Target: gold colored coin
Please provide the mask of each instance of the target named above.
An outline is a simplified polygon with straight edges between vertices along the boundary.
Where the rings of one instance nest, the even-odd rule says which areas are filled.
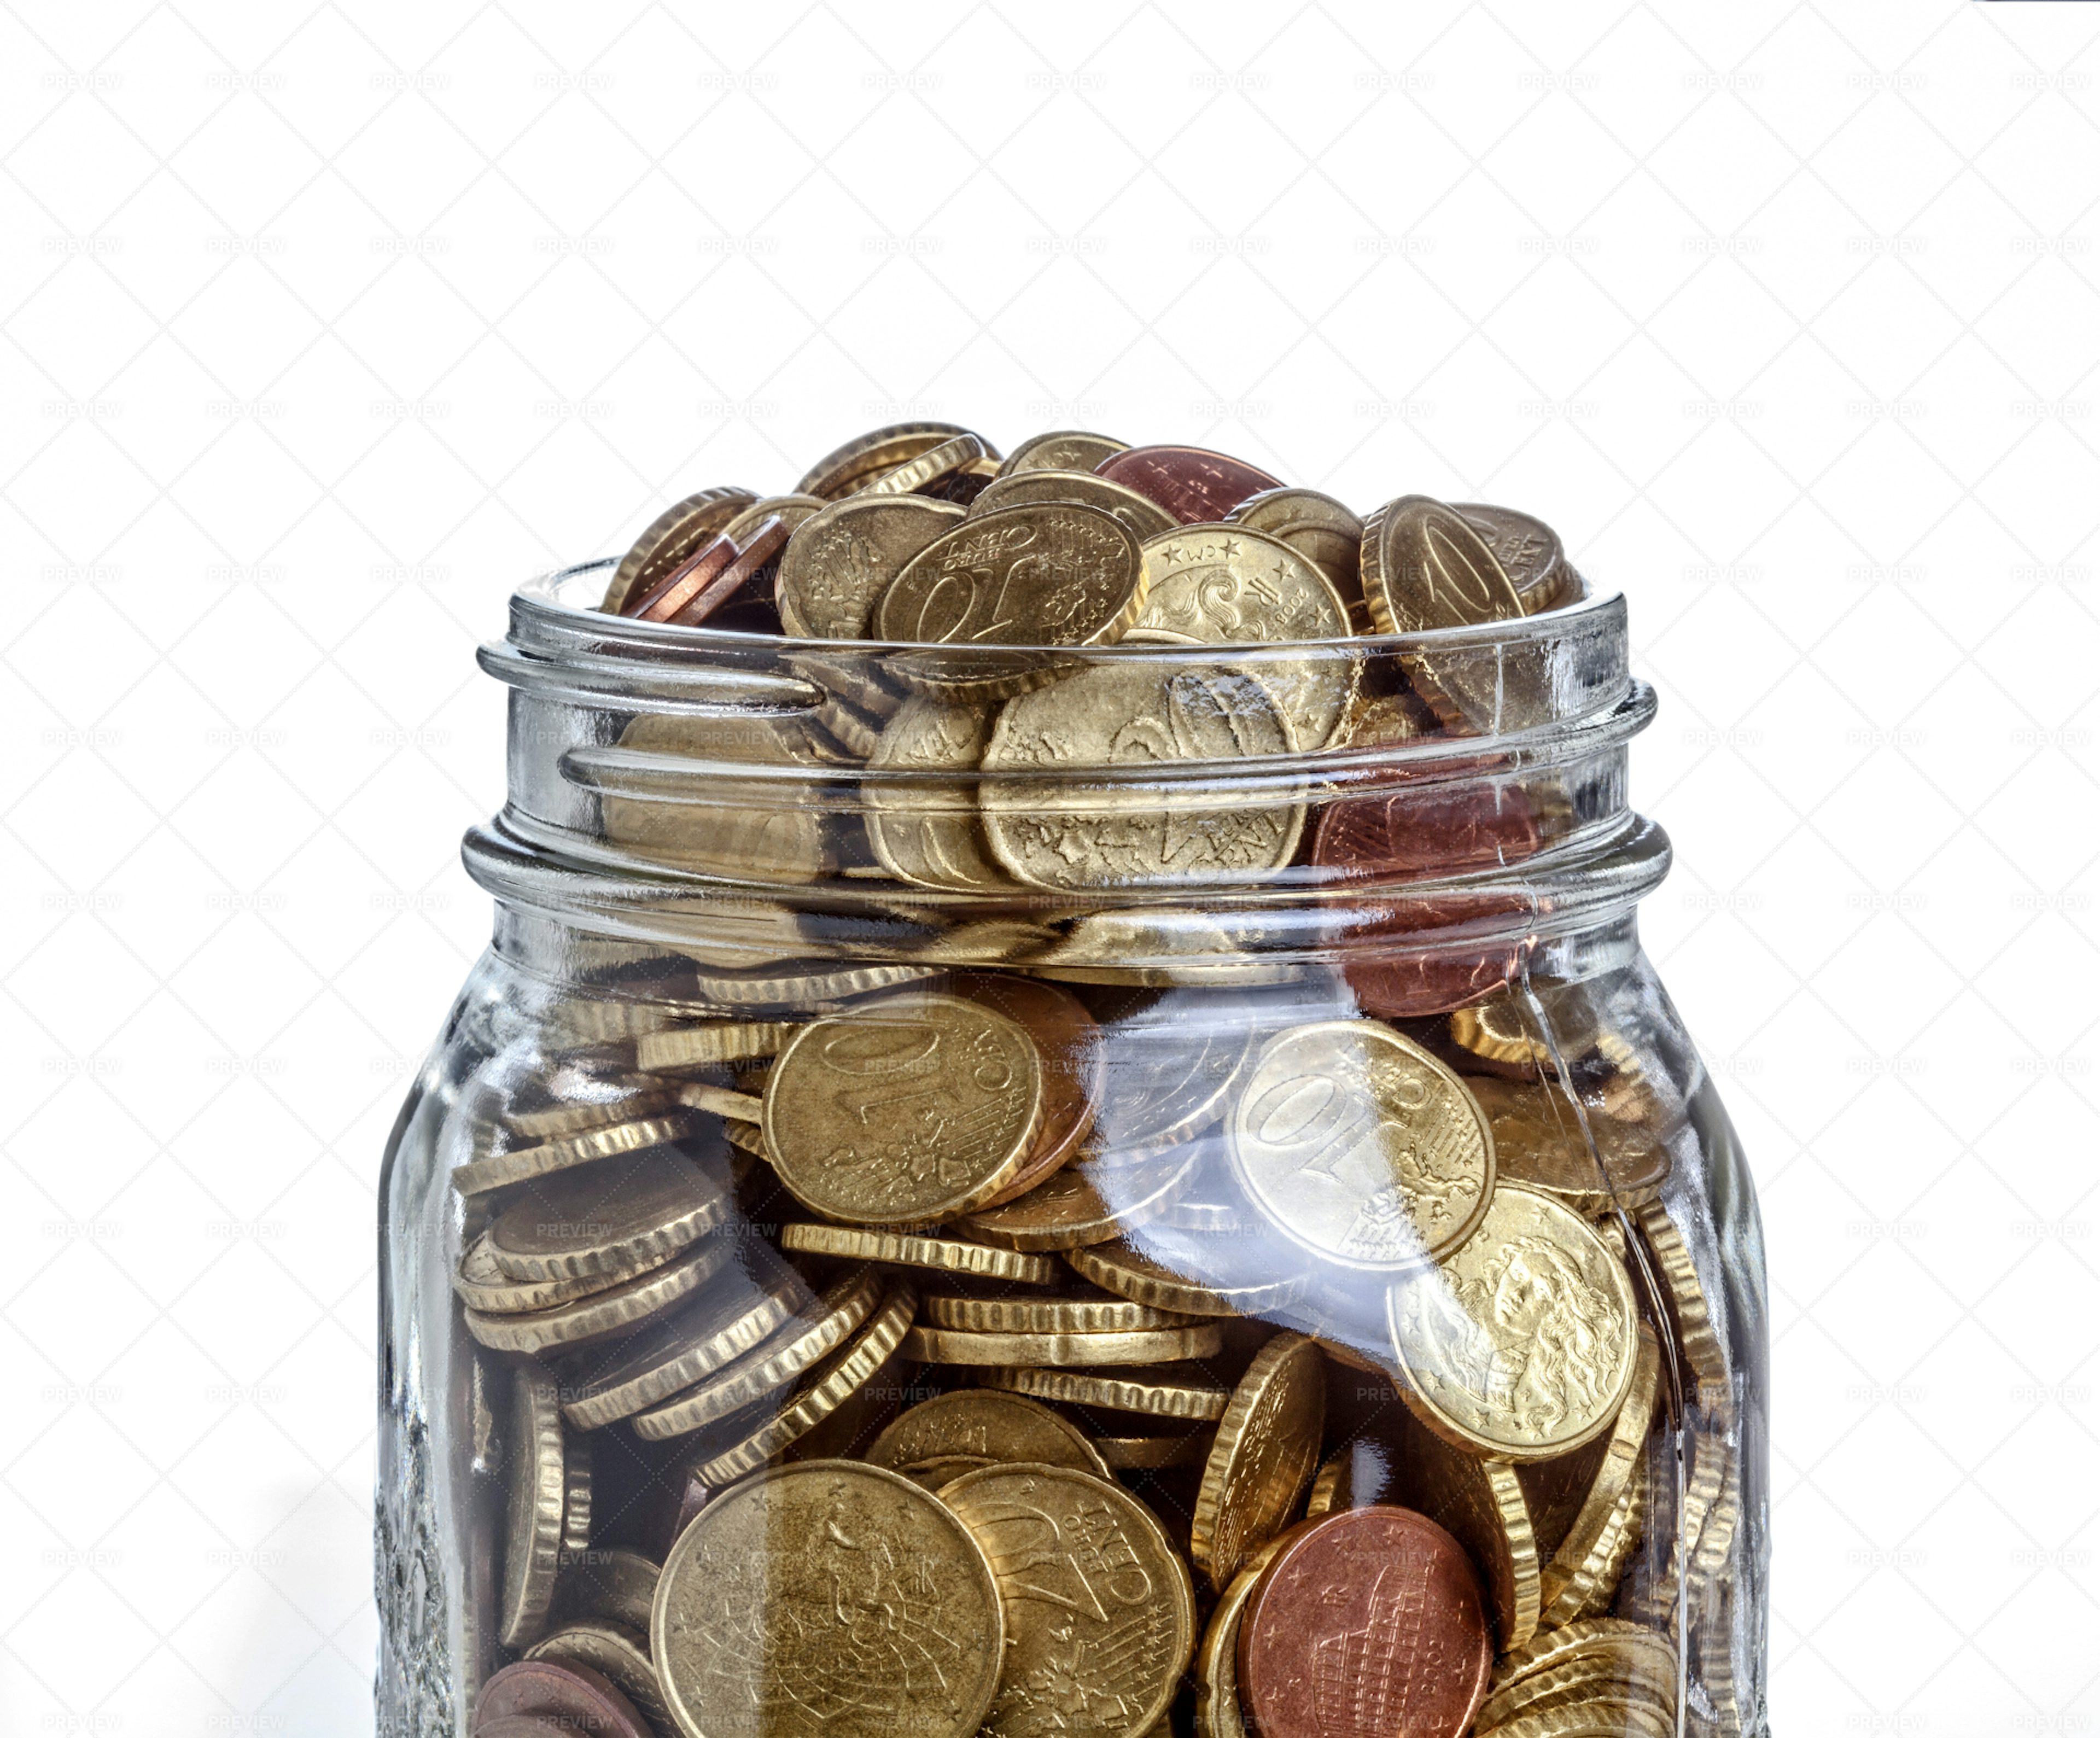
[[[1534,1671],[1491,1696],[1476,1717],[1476,1729],[1485,1734],[1520,1714],[1540,1713],[1573,1704],[1620,1699],[1640,1702],[1656,1711],[1674,1718],[1675,1709],[1674,1674],[1662,1672],[1646,1650],[1626,1649],[1618,1656],[1598,1652],[1578,1655],[1559,1665]]]
[[[869,1383],[898,1348],[916,1309],[916,1293],[909,1284],[900,1284],[890,1292],[854,1339],[810,1371],[776,1414],[739,1443],[698,1465],[694,1472],[704,1486],[726,1484],[757,1469],[774,1454],[815,1429]]]
[[[1687,1381],[1688,1396],[1709,1412],[1724,1414],[1732,1408],[1732,1392],[1727,1360],[1690,1250],[1661,1202],[1654,1199],[1635,1209],[1632,1215],[1662,1277],[1665,1301],[1673,1330],[1672,1339]]]
[[[973,434],[974,431],[946,422],[921,421],[889,425],[849,439],[820,460],[796,485],[795,492],[833,501],[850,494],[869,480],[957,436]]]
[[[1410,1409],[1432,1431],[1471,1452],[1509,1461],[1545,1459],[1578,1448],[1611,1427],[1634,1383],[1639,1348],[1633,1290],[1626,1273],[1586,1221],[1556,1200],[1518,1185],[1506,1184],[1498,1189],[1477,1231],[1440,1265],[1401,1279],[1388,1291],[1388,1318]]]
[[[1231,1579],[1211,1613],[1195,1658],[1196,1700],[1195,1725],[1198,1738],[1250,1738],[1251,1731],[1241,1707],[1237,1683],[1239,1633],[1245,1611],[1262,1574],[1283,1546],[1281,1535],[1260,1546]]]
[[[888,720],[902,704],[903,695],[889,683],[880,654],[855,647],[841,647],[833,651],[797,651],[783,654],[783,661],[793,672],[828,693],[848,701],[860,712],[876,720]],[[944,529],[949,521],[945,516],[939,523]]]
[[[1448,505],[1426,496],[1410,496],[1389,502],[1366,522],[1360,554],[1367,605],[1380,633],[1413,634],[1520,617],[1524,612],[1509,579],[1476,531]]]
[[[582,1090],[602,1092],[608,1083],[620,1087],[617,1097],[565,1098],[533,1110],[512,1110],[503,1118],[504,1127],[517,1145],[577,1134],[662,1114],[671,1104],[658,1083],[643,1082],[630,1089],[624,1083],[590,1079]],[[584,1037],[586,1043],[611,1043],[655,1031],[670,1022],[670,1016],[651,1006],[650,1014],[662,1017],[649,1024],[625,1016],[608,1023],[623,1028]],[[571,1004],[571,1010],[630,1009],[636,1004],[593,1002]]]
[[[911,559],[877,602],[873,620],[878,638],[927,645],[1053,646],[1113,643],[1134,622],[1145,602],[1145,577],[1137,540],[1123,524],[1092,508],[1059,503],[1030,503],[967,518]]]
[[[1198,1431],[1181,1435],[1097,1437],[1092,1446],[1111,1470],[1154,1471],[1201,1465],[1206,1461],[1215,1440],[1215,1433]]]
[[[1194,1648],[1196,1611],[1187,1568],[1150,1509],[1114,1485],[1069,1469],[1040,1464],[980,1468],[943,1487],[940,1498],[975,1535],[990,1564],[1008,1621],[1008,1650],[997,1695],[984,1727],[987,1738],[1035,1738],[1048,1729],[1044,1697],[1054,1696],[1055,1729],[1063,1738],[1121,1738],[1144,1731],[1165,1714]]]
[[[813,1299],[801,1276],[783,1267],[758,1285],[739,1267],[730,1271],[676,1313],[658,1319],[622,1343],[611,1358],[571,1371],[565,1381],[564,1416],[574,1426],[593,1430],[635,1414],[703,1379],[756,1347]]]
[[[560,1173],[535,1183],[497,1217],[488,1233],[490,1251],[497,1265],[512,1279],[542,1280],[599,1276],[608,1281],[629,1279],[668,1260],[726,1220],[730,1209],[727,1199],[699,1167],[675,1153],[654,1149]]]
[[[964,509],[953,504],[907,495],[873,494],[836,501],[797,527],[783,554],[774,589],[784,632],[791,637],[813,640],[864,640],[869,638],[876,603],[904,567],[925,548],[961,522]]]
[[[550,1308],[605,1289],[608,1282],[598,1277],[532,1281],[512,1281],[496,1263],[485,1232],[465,1247],[452,1277],[452,1288],[469,1312],[486,1314],[520,1313]]]
[[[1038,1285],[1053,1283],[1060,1270],[1051,1256],[1017,1252],[961,1240],[829,1224],[790,1224],[782,1228],[781,1246],[787,1250]]]
[[[870,769],[898,770],[915,776],[890,783],[871,777],[864,786],[867,809],[864,817],[870,842],[882,864],[897,878],[924,886],[966,892],[990,890],[1007,885],[1007,879],[988,856],[979,818],[974,777],[990,738],[993,719],[985,708],[922,694],[907,701],[884,728],[868,758]],[[946,770],[966,773],[969,778],[943,782],[924,775]]]
[[[1345,641],[1352,636],[1345,602],[1312,562],[1285,542],[1238,526],[1185,525],[1149,539],[1142,548],[1147,580],[1145,602],[1133,629],[1187,644]],[[1361,659],[1352,651],[1261,659],[1241,667],[1255,674],[1289,717],[1299,748],[1314,750],[1335,739],[1357,686]]]
[[[867,1318],[882,1297],[882,1281],[878,1275],[864,1270],[837,1281],[816,1302],[768,1339],[724,1368],[633,1418],[634,1433],[645,1440],[657,1440],[688,1433],[755,1405],[792,1382],[836,1349]]]
[[[1183,1313],[1153,1308],[1105,1294],[1081,1298],[1018,1296],[990,1298],[933,1294],[924,1298],[922,1312],[928,1323],[935,1327],[977,1333],[1037,1334],[1088,1334],[1181,1327],[1193,1325],[1197,1318]]]
[[[704,489],[671,506],[646,527],[617,567],[599,607],[606,613],[617,615],[629,598],[639,598],[670,574],[715,536],[756,498],[752,491],[729,487]]]
[[[1044,1087],[1041,1053],[1025,1028],[994,1009],[958,996],[908,990],[858,1004],[851,1011],[805,1025],[782,1051],[765,1090],[763,1123],[767,1147],[780,1179],[801,1202],[831,1218],[877,1225],[923,1224],[962,1214],[999,1194],[1030,1154],[1043,1113]]]
[[[1560,536],[1542,520],[1515,509],[1486,504],[1458,503],[1452,508],[1479,534],[1510,580],[1511,586],[1527,614],[1535,614],[1568,601],[1578,585],[1567,563]]]
[[[1598,1220],[1621,1207],[1630,1213],[1657,1200],[1670,1173],[1673,1162],[1669,1149],[1638,1126],[1586,1106],[1581,1113],[1558,1089],[1493,1079],[1475,1079],[1470,1083],[1495,1136],[1498,1178],[1551,1194],[1586,1217]]]
[[[1536,1079],[1542,1070],[1553,1067],[1551,1052],[1536,1029],[1529,1012],[1515,995],[1505,992],[1453,1012],[1448,1020],[1453,1041],[1490,1064],[1499,1065],[1517,1079]]]
[[[1290,1304],[1304,1293],[1308,1281],[1303,1274],[1259,1277],[1229,1284],[1208,1273],[1198,1277],[1159,1259],[1151,1250],[1164,1254],[1201,1246],[1193,1238],[1170,1245],[1154,1234],[1143,1248],[1122,1240],[1065,1251],[1065,1259],[1084,1279],[1134,1302],[1195,1316],[1258,1316]],[[1185,1266],[1201,1273],[1201,1264],[1191,1260]]]
[[[821,497],[807,495],[785,495],[762,498],[747,506],[722,527],[720,534],[742,548],[747,540],[769,518],[781,518],[785,532],[791,535],[798,527],[828,505]]]
[[[1190,1555],[1215,1590],[1222,1594],[1251,1557],[1281,1533],[1295,1514],[1318,1463],[1326,1411],[1326,1366],[1318,1345],[1302,1334],[1284,1332],[1263,1346],[1233,1391],[1205,1468],[1193,1516]]]
[[[1000,475],[1006,476],[1035,470],[1091,473],[1105,460],[1127,449],[1127,444],[1107,436],[1085,431],[1056,430],[1039,434],[1019,444],[1001,466]]]
[[[637,1042],[638,1065],[646,1072],[679,1071],[775,1056],[796,1029],[793,1023],[783,1022],[722,1021],[679,1028],[646,1035]]]
[[[1452,1255],[1482,1222],[1496,1185],[1495,1146],[1486,1118],[1461,1079],[1419,1045],[1377,1020],[1323,1021],[1292,1028],[1274,1036],[1261,1050],[1231,1117],[1229,1151],[1235,1179],[1251,1203],[1285,1237],[1326,1262],[1361,1271],[1393,1273]]]
[[[1104,1161],[1138,1158],[1189,1140],[1223,1117],[1264,1038],[1259,1022],[1247,1017],[1244,1006],[1211,991],[1185,986],[1136,999],[1105,1024],[1115,1058],[1096,1118],[1091,1155]]]
[[[1646,1701],[1619,1695],[1598,1694],[1581,1701],[1546,1709],[1520,1714],[1493,1729],[1497,1738],[1676,1738],[1677,1727],[1674,1709],[1665,1714]]]
[[[817,765],[805,726],[799,719],[756,717],[735,718],[651,713],[635,717],[624,730],[617,747],[637,762],[617,792],[608,790],[599,797],[606,840],[646,860],[726,879],[802,884],[822,879],[837,868],[837,849],[827,814],[815,805],[814,786],[773,778],[736,777],[739,768],[812,769]]]
[[[1110,1468],[1078,1427],[1049,1408],[1020,1395],[982,1388],[956,1390],[933,1396],[905,1410],[880,1432],[864,1457],[871,1463],[898,1471],[946,1462],[995,1463],[1039,1462],[1070,1468],[1105,1479]],[[957,1474],[971,1467],[957,1465]]]
[[[457,1193],[468,1197],[509,1184],[545,1176],[601,1158],[639,1151],[681,1138],[693,1130],[693,1118],[674,1111],[598,1127],[470,1160],[453,1170],[452,1180]]]
[[[1604,1611],[1611,1604],[1627,1563],[1644,1534],[1650,1506],[1652,1475],[1645,1455],[1636,1465],[1633,1476],[1592,1553],[1548,1600],[1541,1623],[1556,1626]]]
[[[786,1008],[807,1012],[936,976],[934,968],[918,965],[876,964],[854,966],[825,967],[801,971],[734,973],[703,971],[695,976],[701,995],[723,1006]]]
[[[1574,1516],[1555,1546],[1553,1557],[1542,1571],[1542,1598],[1550,1612],[1558,1608],[1570,1584],[1586,1572],[1594,1584],[1610,1551],[1606,1537],[1636,1477],[1646,1466],[1648,1438],[1655,1413],[1660,1371],[1660,1349],[1652,1330],[1640,1323],[1635,1382],[1610,1432],[1600,1440],[1604,1448]],[[1530,1476],[1551,1471],[1551,1462],[1526,1469],[1520,1476],[1531,1492]],[[1572,1608],[1551,1621],[1564,1623],[1576,1614]],[[1546,1505],[1534,1498],[1531,1505],[1535,1515]]]
[[[505,1469],[509,1489],[503,1571],[500,1637],[504,1646],[519,1649],[536,1639],[545,1627],[552,1607],[562,1550],[567,1484],[565,1467],[565,1440],[556,1385],[551,1377],[535,1365],[524,1365],[514,1373]]]
[[[1171,529],[1179,522],[1162,507],[1135,491],[1092,473],[1033,468],[1005,474],[986,487],[969,506],[972,518],[1004,507],[1029,503],[1058,502],[1077,504],[1104,511],[1125,526],[1140,541]]]
[[[1153,1221],[1187,1186],[1196,1169],[1198,1157],[1170,1151],[1151,1159],[1128,1165],[1072,1167],[1060,1170],[1019,1198],[966,1215],[960,1223],[973,1235],[1004,1247],[1025,1251],[1063,1251],[1106,1242]]]
[[[1603,1617],[1584,1620],[1540,1634],[1528,1643],[1505,1651],[1497,1662],[1491,1683],[1491,1695],[1533,1673],[1549,1670],[1582,1656],[1598,1652],[1637,1655],[1646,1664],[1629,1670],[1666,1670],[1674,1678],[1676,1649],[1667,1636],[1643,1624],[1625,1619]]]
[[[861,485],[855,493],[859,496],[905,496],[920,491],[987,457],[986,448],[977,436],[968,433],[954,435]]]
[[[726,1246],[704,1241],[686,1252],[638,1275],[551,1307],[528,1312],[489,1313],[470,1308],[463,1311],[464,1325],[473,1339],[493,1350],[538,1355],[580,1346],[629,1330],[691,1295],[721,1270],[730,1254]]]
[[[820,1731],[826,1738],[972,1738],[990,1712],[1007,1648],[1007,1624],[992,1569],[974,1535],[942,1502],[895,1472],[858,1462],[823,1459],[770,1470],[711,1500],[673,1547],[660,1581],[651,1626],[651,1651],[668,1708],[683,1738],[772,1738]]]
[[[1361,569],[1368,611],[1381,633],[1416,634],[1489,622],[1517,620],[1525,613],[1506,574],[1474,528],[1445,505],[1423,496],[1407,496],[1385,505],[1366,521],[1361,549]],[[1495,644],[1404,653],[1401,660],[1414,687],[1448,725],[1489,734],[1533,722],[1542,702],[1551,697],[1524,671],[1512,669]]]
[[[1290,719],[1259,678],[1236,668],[1176,664],[1166,669],[1148,657],[1100,663],[1009,702],[1000,713],[986,755],[980,795],[987,840],[995,859],[1024,883],[1054,889],[1198,888],[1259,883],[1290,862],[1304,825],[1304,807],[1270,787],[1232,796],[1209,780],[1184,791],[1168,782],[1181,764],[1292,753],[1300,747]]]
[[[1215,1324],[1189,1327],[1083,1334],[988,1333],[915,1326],[907,1334],[902,1349],[904,1356],[916,1361],[974,1365],[1084,1367],[1144,1364],[1215,1356],[1223,1350],[1223,1333]]]
[[[1364,600],[1360,571],[1362,522],[1348,507],[1332,497],[1310,489],[1286,487],[1260,492],[1240,502],[1225,514],[1225,522],[1264,534],[1293,548],[1317,567],[1346,605],[1351,631],[1361,634],[1371,630]]]
[[[975,1378],[985,1386],[1048,1401],[1158,1416],[1208,1422],[1221,1418],[1230,1401],[1229,1392],[1194,1371],[1185,1376],[1169,1367],[1114,1374],[1024,1366],[980,1370]]]

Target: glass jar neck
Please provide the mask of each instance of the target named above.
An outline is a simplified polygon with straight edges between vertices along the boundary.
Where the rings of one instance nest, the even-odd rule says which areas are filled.
[[[510,685],[509,796],[501,814],[465,838],[468,871],[499,902],[498,949],[536,975],[616,985],[622,964],[671,953],[721,973],[778,971],[783,961],[964,968],[1044,964],[1136,981],[1252,981],[1346,956],[1423,977],[1425,998],[1467,962],[1504,974],[1520,957],[1555,976],[1588,975],[1632,946],[1631,908],[1667,872],[1667,840],[1627,805],[1627,743],[1653,717],[1653,692],[1630,676],[1624,600],[1595,597],[1524,620],[1439,633],[1286,646],[1153,642],[1094,651],[935,648],[795,641],[639,623],[594,611],[605,563],[533,581],[514,597],[509,637],[482,651],[483,667]],[[983,752],[913,758],[885,747],[885,731],[907,705],[988,721],[1004,703],[1074,679],[1103,693],[1158,698],[1101,728],[1105,752],[1082,760]],[[1137,843],[1062,878],[1053,856],[1022,880],[964,836],[993,815],[1012,855],[1038,839],[1056,848],[1076,812],[1088,838]],[[1331,734],[1347,746],[1305,746],[1338,698],[1348,716]],[[1234,854],[1246,835],[1271,853],[1256,872]],[[898,854],[933,850],[920,877],[898,876]],[[956,873],[951,845],[987,871]],[[1248,719],[1281,716],[1265,737]]]

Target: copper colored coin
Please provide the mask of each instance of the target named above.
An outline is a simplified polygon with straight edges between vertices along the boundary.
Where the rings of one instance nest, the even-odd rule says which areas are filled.
[[[682,562],[651,590],[629,600],[620,613],[633,619],[657,622],[666,622],[682,609],[738,558],[737,545],[726,536],[717,535]]]
[[[951,992],[1005,1014],[1025,1028],[1041,1052],[1044,1098],[1043,1122],[1034,1149],[1012,1182],[984,1206],[997,1206],[1026,1193],[1060,1169],[1077,1151],[1093,1127],[1105,1084],[1107,1056],[1098,1025],[1076,996],[1057,985],[1001,973],[960,977],[951,986]]]
[[[474,1738],[566,1738],[566,1735],[577,1728],[567,1717],[552,1714],[509,1715],[475,1725]],[[581,1728],[586,1731],[596,1730],[595,1725]]]
[[[1533,804],[1520,785],[1468,781],[1412,789],[1404,787],[1334,801],[1324,809],[1314,829],[1312,859],[1317,867],[1352,880],[1422,880],[1515,863],[1536,854],[1542,844],[1541,827]]]
[[[1478,1578],[1462,1546],[1443,1527],[1411,1510],[1378,1506],[1335,1512],[1294,1533],[1277,1555],[1246,1608],[1238,1643],[1239,1692],[1264,1738],[1331,1738],[1331,1734],[1405,1735],[1405,1738],[1457,1738],[1467,1731],[1487,1691],[1493,1658]]]
[[[680,625],[697,626],[739,594],[755,576],[777,560],[791,532],[786,518],[776,514],[764,520],[752,531],[732,561],[719,571],[667,620]]]
[[[1184,523],[1220,522],[1232,508],[1255,493],[1283,486],[1279,480],[1236,458],[1203,449],[1164,445],[1136,448],[1113,455],[1096,466],[1096,474],[1130,488],[1158,504]]]
[[[500,1738],[492,1729],[499,1722],[521,1717],[549,1716],[568,1731],[603,1735],[603,1738],[651,1738],[651,1729],[627,1697],[602,1674],[588,1668],[549,1660],[526,1660],[502,1668],[485,1681],[476,1699],[474,1729],[475,1738]]]
[[[1482,890],[1393,898],[1384,917],[1365,923],[1343,958],[1344,974],[1363,1012],[1386,1017],[1412,1017],[1451,1012],[1498,990],[1515,975],[1529,942],[1502,933],[1484,934],[1476,943],[1462,938],[1468,925],[1488,932],[1506,932],[1512,920],[1531,913],[1531,901],[1518,892]],[[1410,936],[1451,931],[1452,939],[1430,946],[1409,945]]]

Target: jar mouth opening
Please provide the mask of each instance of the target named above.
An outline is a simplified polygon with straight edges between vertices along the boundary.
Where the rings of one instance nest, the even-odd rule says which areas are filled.
[[[969,647],[929,642],[823,639],[651,622],[606,613],[596,607],[618,560],[607,557],[540,574],[517,586],[512,598],[512,641],[552,652],[565,646],[581,652],[586,642],[601,655],[621,651],[651,662],[720,651],[802,651],[870,656],[902,655],[1083,656],[1086,659],[1153,661],[1309,651],[1361,658],[1556,640],[1589,623],[1623,617],[1624,595],[1579,582],[1579,594],[1570,601],[1521,618],[1410,633],[1372,633],[1321,640],[1219,642],[1125,642],[1099,646],[1023,645]]]

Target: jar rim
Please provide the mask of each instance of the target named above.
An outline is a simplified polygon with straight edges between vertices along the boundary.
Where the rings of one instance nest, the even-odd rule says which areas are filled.
[[[604,580],[619,565],[615,558],[602,558],[536,574],[514,588],[511,599],[513,642],[552,650],[584,640],[599,646],[623,646],[651,660],[681,651],[696,654],[708,649],[775,648],[867,654],[983,651],[1006,654],[1082,655],[1091,659],[1166,660],[1178,656],[1329,650],[1357,655],[1394,655],[1555,639],[1577,628],[1615,623],[1623,630],[1625,594],[1580,582],[1577,598],[1520,618],[1404,633],[1367,633],[1329,639],[1178,644],[1127,642],[1096,646],[1018,645],[965,649],[938,642],[814,638],[654,622],[607,614],[582,598],[602,595]]]

